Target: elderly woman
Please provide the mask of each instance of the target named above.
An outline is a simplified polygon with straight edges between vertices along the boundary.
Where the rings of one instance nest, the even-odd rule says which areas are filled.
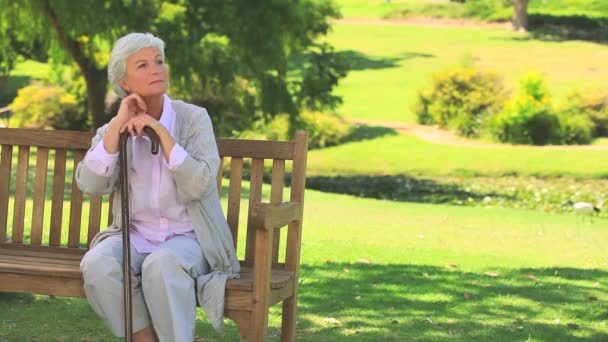
[[[229,278],[238,277],[239,268],[230,231],[222,211],[215,181],[219,165],[219,157],[210,118],[205,109],[172,99],[166,94],[169,80],[164,54],[164,41],[150,34],[132,33],[119,39],[112,50],[108,67],[109,80],[115,91],[122,99],[117,115],[110,122],[98,130],[90,149],[76,170],[76,181],[82,191],[94,196],[115,191],[116,199],[120,198],[117,182],[119,175],[117,164],[120,134],[127,131],[130,135],[128,150],[131,212],[130,217],[133,323],[136,341],[194,341],[197,300],[207,313],[213,326],[218,330],[223,329],[223,311],[225,282]],[[122,257],[121,216],[120,200],[115,200],[113,209],[114,221],[110,227],[96,236],[81,263],[85,292],[90,305],[116,336],[124,336]],[[150,141],[143,133],[144,126],[152,129],[160,136],[160,153],[155,156],[150,153]]]

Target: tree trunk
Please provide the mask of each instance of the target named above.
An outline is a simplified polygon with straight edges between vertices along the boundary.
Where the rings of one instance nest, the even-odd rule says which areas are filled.
[[[528,16],[527,14],[528,0],[514,0],[514,10],[513,25],[513,29],[517,31],[526,31],[528,28]]]
[[[88,111],[93,120],[94,129],[100,127],[110,119],[104,115],[105,105],[105,97],[107,86],[107,76],[104,69],[98,69],[92,56],[87,56],[83,50],[83,47],[67,33],[60,23],[56,13],[48,0],[40,2],[40,8],[42,12],[49,20],[57,35],[57,39],[62,46],[69,54],[79,67],[85,79],[87,85],[88,107]]]
[[[87,91],[88,111],[93,121],[93,128],[96,129],[102,126],[110,120],[109,116],[105,115],[105,97],[107,86],[107,75],[104,69],[97,69],[85,70],[81,68],[84,77],[87,85]]]

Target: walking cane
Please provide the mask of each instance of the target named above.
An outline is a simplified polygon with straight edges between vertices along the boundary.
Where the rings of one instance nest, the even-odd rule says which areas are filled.
[[[127,142],[130,136],[127,131],[120,135],[120,161],[119,159],[120,171],[121,203],[122,211],[122,227],[123,249],[123,285],[124,303],[125,325],[125,341],[129,342],[133,342],[132,319],[131,282],[130,253],[129,223],[130,221],[128,177]],[[155,131],[149,127],[145,127],[144,130],[150,138],[151,142],[151,153],[157,156],[159,149],[159,138]]]

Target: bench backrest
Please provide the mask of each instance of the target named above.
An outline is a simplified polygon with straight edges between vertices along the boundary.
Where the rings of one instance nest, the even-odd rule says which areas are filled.
[[[0,155],[0,248],[28,249],[34,251],[85,254],[92,237],[111,222],[111,208],[113,196],[85,196],[75,184],[73,173],[77,164],[82,160],[90,144],[93,133],[88,132],[55,131],[0,128],[0,143],[2,147]],[[224,193],[227,197],[226,214],[236,247],[240,233],[246,246],[238,246],[243,264],[251,264],[254,258],[255,220],[251,219],[256,208],[254,204],[262,201],[276,204],[284,201],[285,179],[291,179],[290,201],[302,203],[304,195],[307,143],[306,132],[297,132],[294,140],[289,142],[218,139],[218,149],[222,159],[217,185],[221,194],[224,171],[228,178]],[[301,219],[289,225],[286,239],[282,240],[277,229],[273,237],[273,265],[295,271],[299,262],[301,231]],[[248,201],[242,201],[243,181],[248,175],[250,181]],[[241,209],[247,207],[247,220],[240,223]],[[268,184],[264,184],[265,174],[269,175],[269,191],[262,191]],[[285,260],[279,260],[279,254],[285,255]],[[272,171],[265,173],[265,166]],[[239,232],[239,226],[247,229]],[[82,225],[83,221],[88,221],[87,226]],[[262,198],[268,193],[269,199]]]

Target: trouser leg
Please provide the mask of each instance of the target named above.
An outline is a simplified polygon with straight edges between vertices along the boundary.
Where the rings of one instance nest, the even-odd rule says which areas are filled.
[[[158,337],[161,342],[168,341],[193,341],[194,337],[196,321],[196,314],[195,279],[206,271],[200,246],[194,239],[182,236],[177,236],[164,243],[155,251],[146,257],[142,267],[142,286],[145,300],[148,308]]]
[[[93,310],[106,324],[114,335],[120,337],[124,336],[124,305],[122,260],[123,256],[122,249],[122,236],[113,236],[105,239],[85,254],[80,265],[84,280],[84,288],[87,299]],[[131,245],[131,271],[132,297],[133,331],[136,332],[150,325],[151,320],[144,299],[141,286],[141,269],[146,254],[139,254]]]

